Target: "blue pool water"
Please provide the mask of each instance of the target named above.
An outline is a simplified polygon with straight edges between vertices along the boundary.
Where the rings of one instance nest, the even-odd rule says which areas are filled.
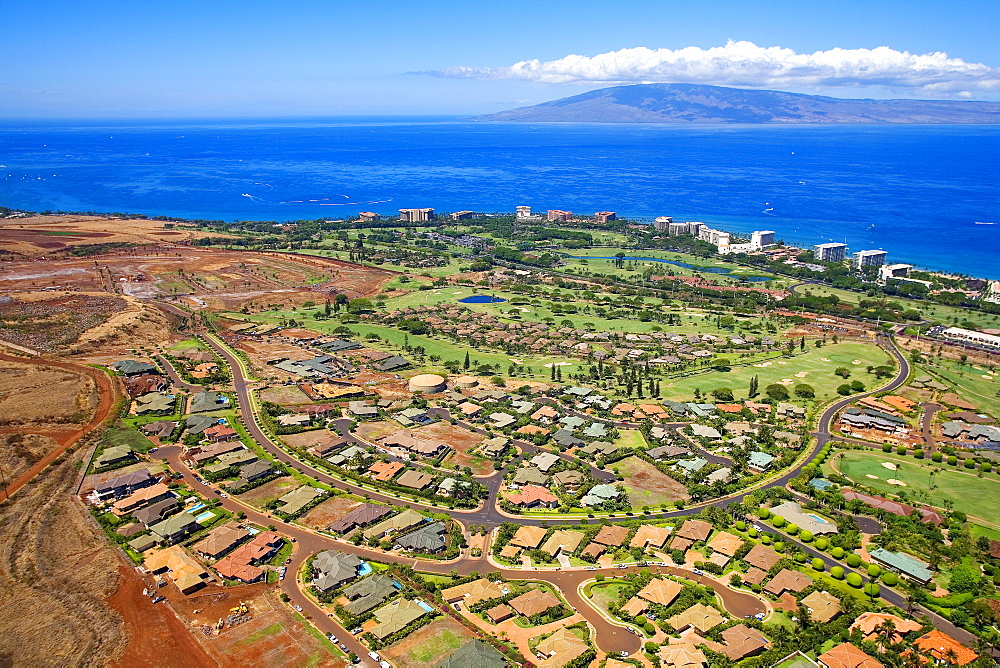
[[[731,274],[732,270],[726,267],[698,266],[676,260],[670,260],[659,258],[635,256],[626,256],[623,260],[630,261],[648,261],[664,263],[690,269],[695,269],[701,272],[725,275]],[[738,274],[736,275],[749,282],[766,282],[774,279],[767,276],[756,276],[748,275],[744,276]],[[617,258],[613,257],[604,257],[578,256],[571,255],[567,256],[575,259],[602,260],[613,260]]]
[[[807,514],[807,516],[813,518],[819,522],[824,524],[829,523],[829,521],[817,515],[813,514]]]
[[[203,502],[199,502],[187,510],[188,513],[193,513],[205,507],[205,505]]]
[[[372,567],[367,562],[363,562],[359,569],[359,576],[363,577],[369,574],[373,571]]]
[[[487,295],[473,295],[460,300],[458,301],[461,303],[498,303],[508,301],[505,299]]]
[[[426,603],[422,601],[417,601],[417,604],[423,609],[427,612],[433,612],[434,610],[431,606]]]
[[[211,519],[216,515],[210,511],[206,511],[195,517],[196,521],[200,523]]]

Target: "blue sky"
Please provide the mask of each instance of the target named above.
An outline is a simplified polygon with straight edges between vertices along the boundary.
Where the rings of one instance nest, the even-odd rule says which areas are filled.
[[[240,1],[0,0],[6,30],[0,45],[0,91],[5,117],[219,116],[417,114],[477,114],[550,100],[618,83],[677,80],[830,94],[842,97],[918,97],[1000,100],[999,1],[793,1],[520,1],[500,2],[305,0]]]

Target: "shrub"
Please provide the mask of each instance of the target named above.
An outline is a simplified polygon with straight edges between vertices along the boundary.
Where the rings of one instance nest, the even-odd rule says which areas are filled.
[[[748,535],[751,537],[756,538],[759,534],[758,530],[754,527],[750,527],[747,531]]]
[[[887,453],[891,452],[892,448],[891,444],[886,443],[882,445],[882,451],[886,453]]]
[[[844,579],[845,575],[845,571],[843,567],[839,566],[835,566],[831,568],[830,575],[835,579],[840,580]]]
[[[933,454],[932,452],[932,461],[939,463],[943,461],[943,457],[942,453],[938,452],[934,452]]]
[[[992,465],[988,462],[982,462],[979,467],[980,472],[990,472],[992,469]]]
[[[786,545],[784,541],[776,541],[773,546],[775,551],[779,552],[783,552],[785,549]]]
[[[919,459],[923,459],[925,454],[923,449],[916,449],[913,454],[914,457]]]
[[[845,552],[843,548],[839,546],[834,546],[831,551],[831,555],[835,558],[840,559],[844,559]]]
[[[889,586],[896,586],[899,582],[899,577],[893,572],[889,571],[882,574],[881,578],[884,583]]]
[[[949,455],[947,458],[947,464],[953,466],[957,465],[957,457],[954,455]]]
[[[829,544],[827,539],[821,537],[815,540],[814,547],[820,551],[824,551],[828,548]]]
[[[784,527],[787,523],[785,519],[779,516],[775,516],[772,520],[772,523],[775,527],[780,528]]]
[[[870,578],[877,578],[881,572],[881,568],[876,564],[870,564],[867,568],[867,572]]]
[[[814,570],[821,571],[825,570],[825,565],[822,559],[818,558],[812,558],[811,565]]]
[[[740,531],[745,531],[746,529],[746,523],[743,521],[736,521],[735,524],[735,528]]]
[[[793,536],[799,534],[799,528],[795,523],[789,525],[784,529],[788,534]],[[774,524],[777,526],[777,523]]]
[[[880,596],[880,585],[873,583],[868,583],[864,588],[865,593],[869,596],[873,598]]]
[[[849,553],[846,558],[846,562],[850,567],[855,568],[859,566],[862,562],[861,558],[855,553]]]
[[[760,536],[761,543],[765,545],[770,545],[772,542],[772,538],[770,534],[766,533],[765,533]]]
[[[849,573],[846,577],[846,583],[855,588],[860,588],[862,585],[862,580],[861,576],[856,573]]]
[[[802,530],[799,535],[800,540],[807,543],[812,542],[814,537],[812,532],[807,530]]]
[[[970,459],[965,459],[963,464],[964,468],[968,469],[972,469],[976,468],[976,464],[974,460]]]
[[[905,446],[898,446],[896,449],[896,453],[900,455],[905,455],[907,451]]]
[[[766,508],[758,508],[757,514],[760,519],[767,520],[771,516],[771,512]]]

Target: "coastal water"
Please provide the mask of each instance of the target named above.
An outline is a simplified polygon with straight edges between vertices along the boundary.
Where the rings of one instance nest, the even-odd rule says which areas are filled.
[[[665,214],[677,220],[697,220],[738,233],[767,228],[787,242],[803,245],[845,240],[853,250],[884,248],[891,259],[933,268],[1000,279],[1000,126],[698,126],[480,123],[460,119],[341,118],[337,119],[89,122],[3,122],[0,132],[0,205],[33,210],[86,210],[229,220],[333,219],[365,210],[391,214],[403,207],[433,207],[439,210],[511,211],[517,204],[589,214],[603,209],[646,220]]]

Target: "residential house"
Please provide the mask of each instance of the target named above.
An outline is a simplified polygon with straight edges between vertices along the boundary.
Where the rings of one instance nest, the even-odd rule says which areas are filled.
[[[141,427],[141,431],[148,436],[157,438],[161,440],[169,438],[177,426],[177,422],[166,420],[160,420],[146,424]]]
[[[369,467],[368,472],[375,481],[385,482],[390,480],[405,467],[403,463],[397,462],[377,461]]]
[[[424,458],[432,458],[436,457],[449,448],[448,444],[437,440],[417,437],[406,431],[400,431],[380,439],[380,443],[387,447],[397,448]]]
[[[692,423],[690,427],[692,434],[696,437],[704,438],[713,441],[721,440],[722,435],[716,428],[696,423]]]
[[[728,532],[722,531],[717,534],[707,543],[707,547],[730,558],[734,556],[743,545],[742,539]]]
[[[148,527],[161,543],[174,544],[188,535],[202,529],[201,525],[189,513],[179,513]]]
[[[137,415],[146,415],[153,414],[164,415],[174,412],[175,397],[161,392],[152,392],[136,397],[133,402],[134,413]]]
[[[825,519],[812,512],[804,512],[799,503],[792,501],[787,501],[770,509],[772,514],[783,518],[790,524],[796,524],[800,530],[807,530],[816,535],[837,533],[837,524]]]
[[[144,374],[156,374],[160,372],[156,367],[147,363],[139,362],[135,360],[121,360],[114,363],[110,366],[122,375],[128,377],[138,376]]]
[[[434,476],[429,474],[414,470],[407,470],[400,475],[394,482],[401,486],[413,489],[422,490],[426,489],[434,481]]]
[[[760,451],[754,451],[749,454],[748,465],[751,470],[762,472],[768,470],[773,462],[775,461],[776,457],[768,453]]]
[[[617,486],[606,484],[597,484],[590,488],[584,496],[580,500],[581,504],[589,507],[596,506],[601,504],[618,498],[622,492]]]
[[[417,600],[397,599],[376,610],[374,614],[378,623],[369,631],[372,635],[380,640],[384,639],[405,628],[412,622],[428,613]]]
[[[833,619],[842,612],[840,600],[829,592],[817,590],[809,594],[801,600],[801,604],[807,607],[809,611],[811,622],[827,623]]]
[[[268,476],[272,475],[275,471],[267,461],[261,460],[257,460],[239,468],[239,474],[231,487],[234,489],[240,489]]]
[[[673,527],[662,527],[650,525],[641,525],[637,530],[629,545],[633,548],[639,548],[645,550],[651,548],[662,549],[673,530]]]
[[[363,562],[355,555],[329,550],[318,553],[313,561],[313,567],[317,574],[314,584],[318,590],[325,593],[333,590],[356,578]]]
[[[525,508],[544,507],[552,508],[558,506],[558,498],[553,494],[543,487],[535,485],[526,485],[520,490],[507,496],[506,500],[511,503]]]
[[[208,535],[193,546],[195,551],[210,559],[219,559],[252,535],[249,532],[238,526],[226,524],[211,531]]]
[[[684,611],[666,620],[669,625],[676,631],[681,631],[687,628],[693,628],[700,634],[704,635],[713,628],[725,622],[726,618],[714,608],[698,603]]]
[[[688,475],[698,472],[708,464],[707,459],[700,457],[688,460],[681,460],[676,463],[676,466],[684,471]]]
[[[518,528],[511,540],[509,545],[522,549],[536,549],[541,545],[547,531],[544,527],[524,525]]]
[[[739,661],[746,657],[755,656],[761,653],[770,647],[771,643],[763,633],[757,629],[748,627],[744,624],[738,624],[721,632],[722,643],[705,643],[709,648],[725,655],[732,661]]]
[[[549,477],[532,467],[526,467],[522,466],[516,471],[511,484],[520,485],[524,485],[528,484],[535,485],[544,486],[548,483]]]
[[[513,617],[516,615],[515,611],[509,605],[502,603],[489,609],[485,613],[487,617],[493,624],[497,624]]]
[[[849,642],[844,642],[817,657],[818,664],[824,668],[884,668],[884,664],[864,652]]]
[[[239,437],[237,431],[225,424],[219,424],[208,428],[203,431],[204,436],[213,443],[236,441]]]
[[[789,591],[797,593],[802,591],[813,582],[812,578],[800,572],[787,569],[782,570],[772,578],[770,582],[764,587],[764,591],[776,597],[780,596],[785,591]]]
[[[147,469],[140,469],[109,480],[96,486],[91,495],[92,499],[99,502],[114,499],[120,499],[129,495],[139,489],[152,486],[157,483],[159,479],[151,475]]]
[[[94,460],[94,469],[97,470],[135,460],[135,455],[129,446],[125,445],[108,447]]]
[[[503,654],[480,640],[473,640],[463,645],[449,656],[435,664],[433,668],[505,668],[507,664]]]
[[[647,453],[650,457],[657,460],[661,460],[685,456],[691,453],[687,448],[671,445],[664,445],[648,450]]]
[[[171,497],[162,500],[134,511],[132,514],[133,519],[140,523],[148,528],[151,525],[159,522],[173,514],[179,510],[180,506],[177,499]]]
[[[588,651],[589,647],[585,641],[566,627],[561,627],[549,636],[538,643],[535,649],[537,653],[547,656],[548,658],[544,665],[559,666],[565,666]]]
[[[426,523],[416,530],[395,539],[395,544],[406,550],[422,553],[432,554],[444,550],[446,527],[442,522]]]
[[[505,437],[499,436],[484,440],[480,446],[480,452],[484,457],[495,460],[501,457],[508,449],[510,440]]]
[[[954,665],[963,666],[971,663],[978,658],[978,654],[964,646],[951,636],[938,630],[933,630],[915,639],[913,645],[920,653],[929,654],[938,662],[945,665]]]
[[[485,578],[480,578],[471,582],[441,590],[442,599],[449,603],[463,602],[468,606],[472,606],[481,602],[502,597],[508,590],[503,583],[495,582]]]
[[[366,401],[358,400],[348,402],[348,412],[354,416],[362,419],[377,418],[378,416],[378,410],[376,406],[369,405]]]
[[[547,590],[533,589],[512,599],[508,603],[512,609],[520,615],[527,617],[531,617],[545,612],[553,608],[561,605],[561,601],[553,594]]]
[[[181,593],[186,595],[198,589],[206,584],[210,576],[208,572],[179,546],[175,546],[149,553],[144,559],[144,567],[153,574],[168,574],[177,586]]]
[[[388,518],[367,529],[363,534],[365,538],[383,538],[394,532],[400,531],[404,531],[424,522],[427,518],[423,515],[412,509],[406,509],[397,515]]]
[[[547,472],[556,464],[560,461],[558,455],[548,452],[541,452],[533,457],[529,462],[531,464],[543,472]]]
[[[689,540],[693,543],[707,540],[712,531],[712,525],[708,522],[700,520],[687,520],[675,531],[675,535]]]
[[[353,616],[364,614],[383,604],[386,600],[400,591],[401,587],[398,582],[387,576],[379,574],[374,574],[345,587],[342,594],[351,601],[344,606],[345,610]]]
[[[353,509],[341,518],[329,526],[328,530],[336,533],[345,534],[350,532],[359,527],[363,527],[378,521],[394,511],[393,507],[385,505],[368,503],[364,503]]]
[[[494,428],[503,429],[516,423],[517,419],[507,413],[495,412],[490,414],[489,418],[492,422]]]
[[[906,620],[891,614],[870,612],[866,612],[859,616],[851,626],[849,631],[859,630],[866,641],[880,643],[884,643],[888,645],[896,644],[902,641],[906,635],[923,629],[921,624],[912,620]],[[883,631],[891,626],[893,630],[887,633]]]
[[[577,470],[573,469],[569,469],[555,473],[553,476],[554,481],[568,491],[573,492],[578,490],[585,480],[584,474]]]
[[[578,531],[564,530],[555,530],[542,545],[540,549],[553,557],[561,553],[568,555],[575,552],[584,538],[584,534]]]
[[[766,572],[771,570],[781,560],[782,556],[772,548],[761,544],[757,544],[742,558],[749,566],[754,567]]]
[[[933,575],[927,564],[907,554],[900,552],[893,552],[877,547],[869,550],[869,554],[873,561],[912,580],[926,584],[932,579]]]
[[[143,487],[137,489],[127,496],[116,501],[111,508],[111,512],[117,516],[122,517],[131,513],[138,509],[169,498],[174,498],[174,494],[170,490],[166,484],[157,481],[155,484]]]
[[[289,515],[296,515],[312,502],[327,494],[324,490],[308,485],[303,485],[277,498],[280,505],[277,509]]]

